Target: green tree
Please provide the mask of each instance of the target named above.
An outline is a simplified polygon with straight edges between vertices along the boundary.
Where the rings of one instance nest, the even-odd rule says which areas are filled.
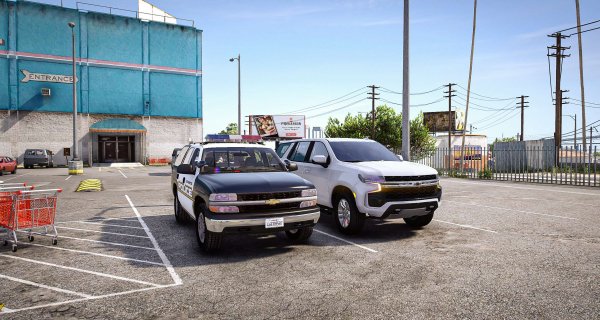
[[[329,118],[325,131],[326,137],[361,138],[370,138],[379,142],[389,148],[398,151],[402,145],[402,117],[401,113],[396,113],[394,109],[385,105],[376,107],[375,130],[375,136],[371,137],[372,120],[372,114],[368,113],[364,118],[361,114],[354,116],[348,113],[343,122],[336,118]],[[423,122],[423,115],[419,114],[416,118],[410,121],[411,135],[411,154],[414,159],[420,159],[432,155],[435,150],[435,139],[429,135],[428,131]]]
[[[227,125],[225,130],[222,130],[218,133],[221,134],[227,134],[234,135],[238,133],[237,123],[229,123],[231,124]]]
[[[494,147],[494,144],[498,142],[515,142],[518,140],[514,137],[504,137],[500,139],[496,137],[493,143],[488,145],[488,149],[491,151],[493,151]]]

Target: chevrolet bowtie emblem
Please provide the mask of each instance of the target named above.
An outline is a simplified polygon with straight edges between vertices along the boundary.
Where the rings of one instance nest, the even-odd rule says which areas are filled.
[[[281,200],[274,199],[268,199],[270,200],[266,200],[265,203],[265,204],[270,205],[275,205],[281,202],[279,201]]]

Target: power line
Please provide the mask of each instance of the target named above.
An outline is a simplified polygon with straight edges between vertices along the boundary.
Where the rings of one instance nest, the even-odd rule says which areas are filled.
[[[442,86],[426,91],[422,92],[411,93],[408,95],[421,95],[426,94],[437,91],[438,90],[444,87]],[[384,87],[380,87],[380,90],[387,93],[398,94],[402,95],[401,94],[403,93],[397,91],[391,90]]]
[[[318,117],[335,112],[352,106],[356,104],[365,100],[369,100],[366,98],[362,98],[364,99],[361,99],[351,103],[335,109],[331,110],[315,115],[307,117],[306,118],[306,119],[310,119]]]
[[[418,107],[425,106],[437,103],[445,99],[446,98],[440,98],[440,99],[433,101],[427,103],[410,105],[410,107]],[[402,104],[400,103],[391,101],[381,98],[381,101],[395,105],[402,106]]]
[[[490,99],[497,100],[508,100],[515,99],[512,97],[508,98],[504,98],[492,97],[476,93],[471,90],[470,93],[478,96]],[[466,91],[469,90],[459,85],[457,85],[457,86]]]
[[[493,127],[503,123],[511,119],[520,114],[517,109],[513,109],[513,111],[512,112],[507,114],[504,118],[500,119],[497,120],[497,121],[490,124],[480,129],[481,130],[485,130]]]
[[[470,101],[469,103],[472,105],[477,106],[481,108],[487,109],[489,111],[500,110],[500,109],[488,107],[489,106],[484,106]],[[466,102],[466,101],[467,100],[460,96],[458,96],[456,97]],[[511,105],[513,101],[517,99],[513,97],[514,98],[509,99],[510,101],[509,105],[510,103]],[[505,106],[504,108],[506,108]]]
[[[581,34],[591,31],[595,30],[600,29],[600,27],[596,27],[594,28],[585,30],[580,32],[576,32],[568,35],[568,37],[569,37],[576,34]]]
[[[600,106],[600,103],[586,101],[586,105],[587,104],[597,105]],[[572,100],[579,101],[577,102],[582,102],[582,101],[575,98],[569,98]]]
[[[358,89],[344,95],[340,97],[318,104],[308,107],[301,108],[291,111],[287,112],[291,114],[294,113],[301,112],[312,109],[320,109],[317,107],[324,107],[324,105],[332,103],[333,104],[332,102],[342,99],[351,95],[359,91],[367,89],[364,87],[362,87]],[[364,93],[365,92],[361,92],[359,95]],[[336,103],[343,102],[341,101],[340,101]]]
[[[313,107],[310,109],[306,108],[306,109],[293,112],[287,112],[291,114],[302,112],[303,113],[309,113],[314,111],[317,110],[333,106],[337,104],[351,100],[363,95],[368,92],[364,91],[366,92],[360,92],[344,99],[331,103],[323,105],[317,107]]]
[[[492,119],[499,117],[501,117],[508,113],[509,113],[510,110],[514,110],[512,107],[508,108],[509,105],[512,105],[513,101],[517,99],[515,98],[511,101],[502,108],[491,114],[477,121],[474,121],[474,123],[479,124],[487,122]]]
[[[557,31],[561,33],[568,30],[574,29],[580,27],[586,26],[592,24],[600,22],[600,20],[597,20],[590,22],[580,25],[565,29],[559,31]]]

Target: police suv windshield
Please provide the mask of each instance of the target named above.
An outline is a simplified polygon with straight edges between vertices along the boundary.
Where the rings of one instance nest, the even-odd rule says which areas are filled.
[[[278,172],[287,171],[285,166],[273,150],[266,148],[240,147],[234,147],[230,148],[205,148],[201,160],[205,161],[206,165],[202,168],[201,173],[205,174],[228,173],[257,172]]]
[[[364,140],[366,141],[330,141],[330,145],[337,159],[341,161],[348,162],[382,161],[400,161],[396,155],[379,143],[374,141]]]

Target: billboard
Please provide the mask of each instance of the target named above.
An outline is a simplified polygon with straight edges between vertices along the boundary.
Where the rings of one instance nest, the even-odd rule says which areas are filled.
[[[254,128],[258,134],[264,138],[271,138],[294,139],[304,138],[305,132],[305,116],[301,115],[253,115],[252,120],[254,124]]]
[[[449,114],[446,110],[442,112],[423,112],[424,125],[428,128],[429,132],[447,132],[448,130]],[[463,111],[458,109],[455,111],[451,111],[450,115],[452,119],[451,122],[451,131],[463,131],[465,126],[465,115]]]

